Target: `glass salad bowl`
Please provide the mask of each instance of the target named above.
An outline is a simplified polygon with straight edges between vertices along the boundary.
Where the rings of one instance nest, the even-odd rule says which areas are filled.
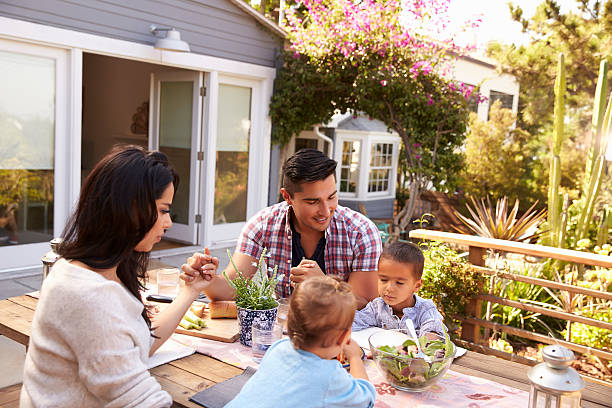
[[[456,348],[449,338],[440,336],[434,333],[428,333],[418,338],[423,352],[427,357],[421,358],[417,356],[417,349],[415,340],[410,337],[408,330],[398,329],[380,331],[372,334],[368,340],[372,357],[378,369],[388,383],[398,389],[410,392],[422,392],[437,382],[449,368],[456,352]]]

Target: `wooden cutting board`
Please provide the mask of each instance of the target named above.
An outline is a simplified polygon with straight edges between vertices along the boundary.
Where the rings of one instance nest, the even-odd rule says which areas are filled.
[[[187,330],[179,326],[175,329],[175,333],[184,334],[229,343],[235,342],[239,337],[239,324],[237,318],[230,319],[230,318],[211,319],[207,310],[202,318],[206,323],[207,327],[197,330],[192,329]],[[149,302],[158,306],[161,311],[169,304],[153,302]]]
[[[239,336],[239,328],[238,319],[234,318],[234,319],[223,318],[219,319],[211,319],[206,312],[203,318],[207,325],[207,327],[197,330],[192,329],[186,330],[179,325],[175,331],[177,333],[199,337],[228,343],[235,342]]]

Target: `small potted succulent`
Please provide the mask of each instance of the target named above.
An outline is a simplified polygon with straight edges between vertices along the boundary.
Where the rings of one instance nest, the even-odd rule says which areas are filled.
[[[264,259],[267,251],[265,247],[256,266],[256,271],[252,278],[245,277],[242,272],[238,270],[228,249],[228,255],[231,263],[236,271],[237,275],[235,279],[231,280],[225,271],[223,273],[230,286],[236,291],[236,303],[240,328],[240,343],[250,347],[252,344],[252,326],[254,322],[257,322],[265,327],[272,329],[275,323],[278,307],[278,303],[274,295],[277,281],[276,276],[278,267],[274,267],[273,272],[271,277],[268,276],[268,268]]]

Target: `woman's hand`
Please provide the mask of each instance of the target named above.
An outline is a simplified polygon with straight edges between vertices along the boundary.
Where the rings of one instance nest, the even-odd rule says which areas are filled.
[[[188,258],[187,263],[181,266],[182,273],[181,273],[180,277],[185,283],[185,287],[198,291],[198,293],[202,291],[209,286],[212,280],[216,275],[216,271],[219,265],[219,259],[211,256],[208,248],[205,248],[204,254],[200,253],[195,253],[192,257]]]

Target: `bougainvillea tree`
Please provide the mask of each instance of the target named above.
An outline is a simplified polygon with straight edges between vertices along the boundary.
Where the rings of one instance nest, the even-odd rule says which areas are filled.
[[[316,124],[328,122],[335,112],[355,111],[382,121],[403,140],[411,197],[395,219],[394,236],[406,227],[414,215],[417,199],[424,188],[451,188],[462,163],[459,148],[463,141],[468,116],[467,99],[474,97],[472,87],[450,81],[451,60],[469,49],[454,42],[456,29],[452,30],[447,12],[449,0],[360,0],[301,0],[299,6],[288,11],[286,28],[290,45],[284,52],[283,67],[277,76],[270,108],[273,125],[273,140],[283,146],[294,136]],[[467,23],[459,29],[465,30],[475,23]]]

